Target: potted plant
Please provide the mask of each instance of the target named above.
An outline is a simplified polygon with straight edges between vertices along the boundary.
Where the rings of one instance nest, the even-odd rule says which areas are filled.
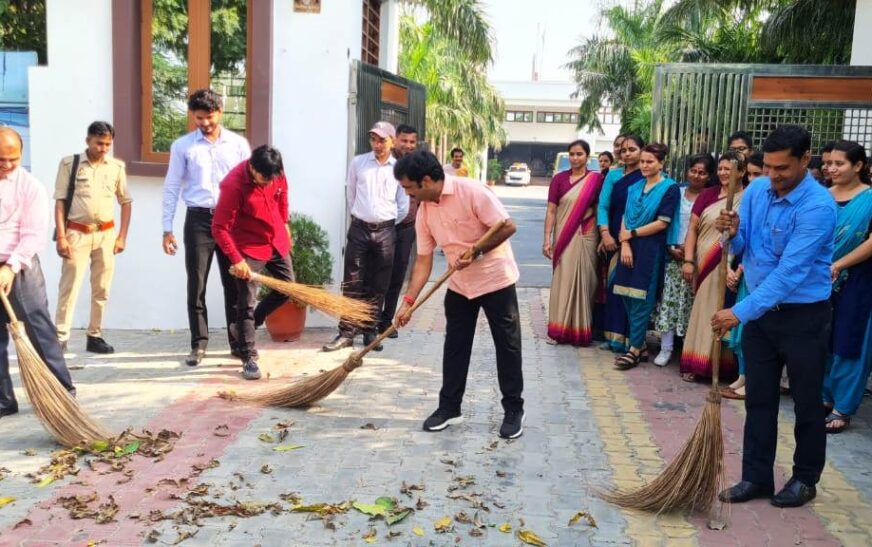
[[[503,173],[503,169],[502,165],[498,159],[492,158],[487,162],[486,171],[487,184],[490,186],[494,186],[497,180],[501,178]]]
[[[296,282],[309,285],[323,285],[331,282],[333,259],[329,251],[329,238],[327,232],[307,214],[294,213],[289,223],[293,240],[291,256]],[[305,327],[307,311],[306,306],[290,299],[268,316],[265,321],[267,330],[273,341],[294,341],[299,339]]]

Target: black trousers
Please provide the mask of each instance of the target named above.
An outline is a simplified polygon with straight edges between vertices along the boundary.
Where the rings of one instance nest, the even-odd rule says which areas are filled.
[[[230,261],[218,248],[211,232],[212,214],[205,210],[197,210],[187,209],[183,233],[183,239],[185,247],[185,262],[187,277],[187,307],[192,349],[206,349],[209,337],[208,326],[208,313],[206,303],[207,282],[212,264],[213,255],[217,255],[218,265],[224,296],[226,323],[228,327],[228,339],[231,349],[236,349],[236,338],[229,327],[236,321],[236,305],[237,299],[235,278],[229,273]]]
[[[742,347],[746,363],[746,418],[744,430],[743,465],[742,479],[765,486],[773,486],[780,395],[779,384],[784,364],[786,363],[796,418],[794,429],[796,448],[794,454],[793,477],[808,485],[817,484],[825,464],[826,437],[822,399],[823,380],[830,336],[832,310],[828,300],[816,303],[784,305],[779,309],[770,311],[758,319],[747,323],[743,333]]]
[[[497,372],[504,411],[523,410],[523,384],[520,319],[515,284],[470,300],[450,289],[445,294],[446,333],[443,356],[443,383],[439,398],[439,408],[454,413],[460,412],[467,379],[479,311],[483,309],[489,324],[496,351]]]
[[[68,391],[75,391],[58,339],[55,325],[49,313],[44,279],[38,257],[34,256],[30,268],[23,269],[16,275],[8,298],[17,317],[24,324],[26,333],[31,343],[53,374]],[[17,405],[9,372],[9,333],[6,326],[9,321],[5,308],[0,305],[0,365],[0,409],[9,410],[17,410]]]
[[[237,313],[236,323],[237,339],[237,348],[245,359],[256,356],[255,345],[255,333],[256,327],[261,325],[267,316],[288,300],[287,296],[277,291],[271,290],[264,299],[255,306],[260,285],[243,279],[235,278],[237,286],[237,301],[236,305]],[[245,259],[251,269],[256,273],[266,270],[271,276],[284,281],[294,281],[294,274],[290,256],[281,256],[274,252],[272,257],[267,261],[258,260],[247,257]]]
[[[350,297],[370,301],[376,310],[381,310],[390,281],[394,258],[396,234],[394,224],[389,222],[376,227],[353,218],[348,230],[344,261],[343,294]],[[358,333],[358,329],[346,321],[339,321],[339,331],[342,336],[351,337]],[[364,327],[363,331],[374,332],[377,328],[377,323]]]
[[[411,256],[411,250],[416,238],[415,223],[410,221],[409,223],[396,225],[396,235],[395,250],[390,282],[385,296],[383,309],[381,315],[381,323],[380,327],[383,331],[391,324],[396,312],[399,298],[405,279]]]

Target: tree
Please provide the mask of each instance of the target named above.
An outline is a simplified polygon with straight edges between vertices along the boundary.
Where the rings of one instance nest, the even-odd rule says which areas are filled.
[[[0,49],[16,51],[37,51],[39,65],[47,64],[46,17],[45,0],[0,0]]]
[[[399,74],[420,83],[427,89],[427,108],[428,138],[435,144],[434,151],[442,157],[451,146],[458,145],[468,150],[480,150],[489,146],[498,147],[506,139],[502,125],[505,114],[503,101],[497,90],[487,82],[485,66],[470,59],[468,52],[455,41],[446,37],[433,22],[418,24],[412,15],[404,15],[401,19],[400,36]]]

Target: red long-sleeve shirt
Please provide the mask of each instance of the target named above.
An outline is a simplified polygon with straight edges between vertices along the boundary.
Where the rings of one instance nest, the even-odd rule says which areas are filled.
[[[221,251],[228,256],[233,264],[241,262],[244,256],[257,260],[265,261],[270,259],[274,251],[283,256],[289,254],[292,244],[286,228],[289,210],[287,181],[284,175],[276,176],[269,184],[262,186],[256,183],[251,176],[248,167],[250,163],[246,160],[232,169],[220,184],[220,196],[213,216],[212,233]]]

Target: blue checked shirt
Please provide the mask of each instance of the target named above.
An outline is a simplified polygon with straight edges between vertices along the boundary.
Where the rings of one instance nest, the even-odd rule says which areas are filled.
[[[772,189],[769,177],[761,177],[752,182],[745,191],[739,210],[739,229],[731,244],[731,253],[743,254],[744,273],[750,294],[731,309],[742,324],[757,319],[776,306],[791,303],[812,303],[829,299],[831,292],[832,282],[830,269],[834,247],[834,237],[837,215],[837,207],[828,190],[822,186],[807,172],[802,182],[785,196],[779,198]]]

